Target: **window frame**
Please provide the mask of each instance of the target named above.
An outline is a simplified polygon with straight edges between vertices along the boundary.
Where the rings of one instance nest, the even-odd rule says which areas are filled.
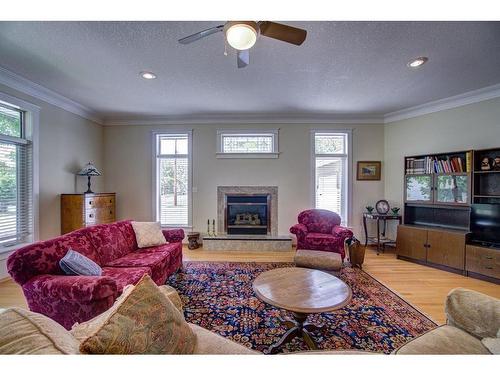
[[[162,130],[156,130],[152,132],[152,152],[153,156],[152,161],[152,173],[153,179],[152,190],[153,200],[152,216],[154,217],[154,221],[161,222],[161,214],[159,194],[160,187],[159,168],[160,164],[158,161],[163,158],[170,158],[174,157],[185,158],[185,156],[163,155],[160,154],[160,136],[171,136],[178,135],[187,136],[188,142],[188,151],[187,155],[188,165],[188,188],[187,186],[188,196],[187,200],[188,204],[188,224],[173,224],[165,225],[161,224],[161,228],[181,228],[192,229],[192,168],[192,130],[170,130],[166,131]]]
[[[14,250],[28,244],[39,240],[39,127],[40,107],[28,102],[7,94],[0,92],[0,104],[23,112],[21,133],[21,137],[13,137],[5,135],[0,135],[0,139],[9,142],[21,144],[25,144],[31,141],[32,147],[32,175],[26,177],[31,179],[32,187],[32,214],[33,218],[31,233],[27,240],[21,243],[6,245],[0,245],[0,254],[5,253],[9,253]]]
[[[219,129],[217,132],[217,147],[216,158],[247,158],[251,159],[260,158],[279,158],[279,129]],[[223,148],[223,138],[226,136],[271,136],[273,140],[273,148],[271,152],[225,152]]]
[[[352,180],[353,176],[352,167],[352,129],[311,129],[310,136],[311,168],[311,175],[310,179],[311,183],[311,207],[316,207],[316,159],[324,157],[340,157],[345,158],[345,167],[346,177],[342,186],[342,191],[345,192],[345,216],[341,212],[342,220],[341,225],[348,227],[352,221]],[[347,148],[347,152],[340,154],[316,154],[315,136],[321,134],[325,134],[330,135],[341,134],[346,136],[346,140],[345,147]]]

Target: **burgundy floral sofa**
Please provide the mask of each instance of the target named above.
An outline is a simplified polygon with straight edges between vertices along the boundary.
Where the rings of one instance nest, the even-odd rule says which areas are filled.
[[[159,285],[164,284],[168,276],[179,269],[182,263],[182,242],[184,235],[183,229],[163,230],[167,244],[155,247],[138,249],[134,231],[130,221],[122,221],[111,224],[98,225],[78,230],[50,240],[34,243],[17,250],[8,258],[7,269],[12,278],[21,285],[31,311],[41,313],[53,319],[69,330],[74,323],[88,320],[100,314],[111,307],[126,285],[134,284],[146,273]],[[101,266],[103,271],[101,276],[66,276],[59,266],[59,261],[69,249],[76,251],[91,259]]]
[[[331,211],[320,209],[312,209],[301,212],[298,216],[298,220],[299,224],[296,224],[290,228],[290,232],[296,235],[297,239],[297,249],[308,250],[316,250],[340,253],[342,260],[345,258],[344,244],[344,240],[353,236],[352,230],[340,226],[341,220],[339,215]]]

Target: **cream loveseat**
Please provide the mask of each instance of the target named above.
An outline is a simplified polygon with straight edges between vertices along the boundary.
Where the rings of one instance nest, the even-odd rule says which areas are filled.
[[[393,354],[489,354],[490,352],[483,343],[494,348],[498,343],[497,335],[500,327],[500,300],[485,295],[477,292],[459,288],[451,291],[446,300],[446,312],[448,320],[447,324],[436,328],[413,340],[396,350]],[[79,347],[80,343],[75,336],[53,320],[42,315],[18,308],[10,308],[0,310],[0,354],[80,354]],[[193,354],[262,354],[229,340],[196,325],[189,324],[196,338]],[[182,311],[182,303],[180,297],[173,288],[161,285],[160,290],[176,308]],[[316,352],[301,352],[297,354],[362,354],[367,352],[353,351],[320,351]]]

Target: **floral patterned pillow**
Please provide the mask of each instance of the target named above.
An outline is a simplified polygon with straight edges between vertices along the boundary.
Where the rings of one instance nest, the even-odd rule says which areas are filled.
[[[70,332],[81,341],[80,349],[81,353],[96,354],[192,354],[196,343],[196,337],[180,312],[147,274],[134,286],[126,288],[121,296],[110,309],[99,316],[87,322],[77,325]],[[82,337],[83,332],[86,337]]]

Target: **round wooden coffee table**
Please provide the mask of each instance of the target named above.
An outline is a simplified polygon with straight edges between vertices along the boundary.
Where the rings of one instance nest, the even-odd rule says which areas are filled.
[[[305,323],[308,315],[314,313],[330,312],[343,307],[349,303],[352,297],[351,289],[343,281],[328,273],[317,270],[296,267],[294,268],[279,268],[264,272],[254,280],[253,288],[259,299],[276,307],[282,308],[291,311],[295,320],[281,319],[281,321],[288,329],[284,336],[275,344],[270,347],[270,353],[276,353],[282,345],[289,342],[296,337],[302,337],[310,349],[317,350],[316,344],[309,333],[323,328],[309,323]]]

